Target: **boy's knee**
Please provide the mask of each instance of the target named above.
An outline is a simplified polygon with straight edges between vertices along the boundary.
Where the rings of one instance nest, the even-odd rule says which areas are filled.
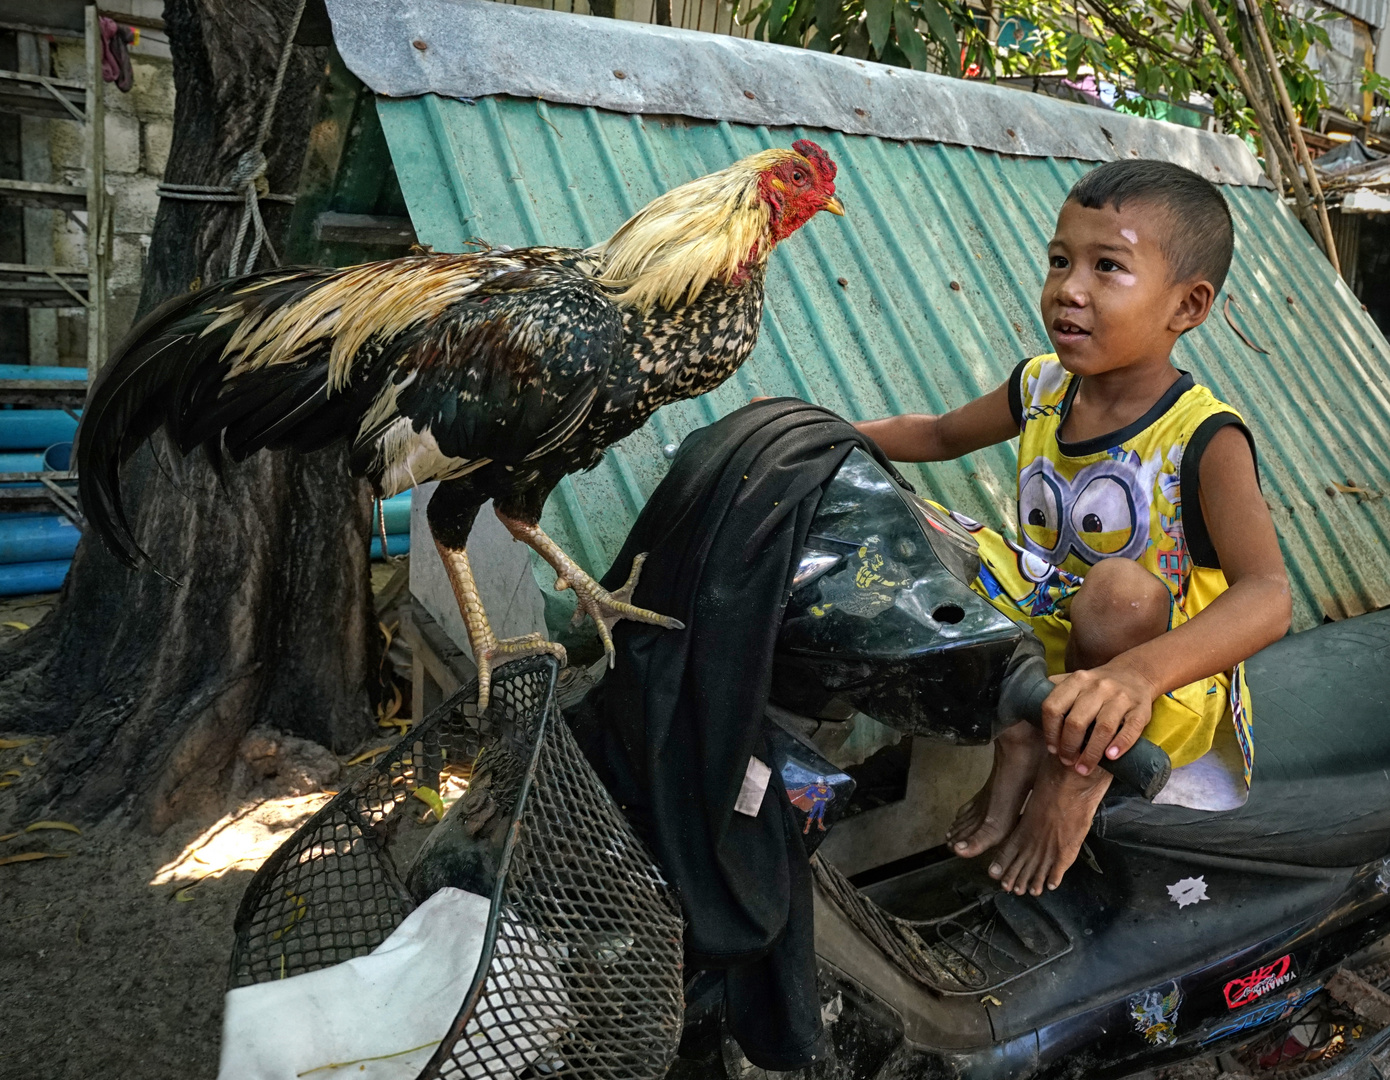
[[[1123,559],[1109,559],[1091,567],[1071,606],[1071,652],[1077,667],[1093,667],[1106,662],[1119,654],[1159,635],[1167,629],[1170,599],[1168,589],[1159,579],[1136,563]]]

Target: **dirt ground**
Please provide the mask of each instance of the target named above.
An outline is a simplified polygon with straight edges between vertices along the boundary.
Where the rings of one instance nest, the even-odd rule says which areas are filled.
[[[255,870],[292,831],[331,796],[325,793],[267,795],[264,781],[214,825],[175,825],[159,838],[107,823],[75,833],[55,827],[24,831],[35,822],[17,819],[18,796],[42,771],[44,742],[10,732],[0,717],[0,1080],[209,1080],[217,1075],[222,1007],[238,903]],[[52,595],[0,601],[0,645],[25,631],[6,622],[34,626],[52,606]],[[13,856],[42,852],[46,857],[14,862]],[[378,566],[376,586],[384,585],[390,571]]]
[[[174,827],[159,838],[103,826],[79,834],[44,829],[0,843],[0,859],[29,851],[67,855],[0,866],[0,1078],[7,1080],[89,1080],[96,1077],[148,1080],[201,1080],[216,1077],[223,995],[232,943],[232,923],[242,892],[264,858],[328,797],[320,795],[247,803],[212,829]],[[0,797],[0,837],[23,827],[13,816],[15,787]],[[0,752],[0,772],[8,768],[29,747]]]

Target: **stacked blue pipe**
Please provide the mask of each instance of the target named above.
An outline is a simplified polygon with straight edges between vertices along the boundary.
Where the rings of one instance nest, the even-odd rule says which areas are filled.
[[[0,514],[0,597],[56,590],[62,586],[81,532],[63,515],[42,513]],[[0,472],[66,471],[69,467],[71,445],[78,422],[63,410],[0,407]],[[410,494],[409,490],[383,502],[388,554],[394,557],[410,552]],[[0,364],[0,380],[85,380],[87,371],[81,368]],[[382,559],[382,545],[374,521],[371,558]]]
[[[52,591],[61,588],[81,533],[64,515],[45,513],[0,514],[0,597]],[[77,426],[74,418],[62,410],[35,409],[0,407],[0,472],[66,471],[69,467],[71,444]],[[86,369],[50,366],[0,365],[0,380],[86,380]]]
[[[411,492],[407,491],[383,501],[382,505],[387,543],[387,552],[392,558],[408,553],[410,549],[410,520]],[[371,558],[375,560],[383,559],[383,555],[380,534],[380,523],[373,520],[373,538],[371,542]]]

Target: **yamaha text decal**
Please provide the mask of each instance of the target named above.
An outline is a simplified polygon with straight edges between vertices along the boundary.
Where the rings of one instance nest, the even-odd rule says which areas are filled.
[[[1224,988],[1225,1003],[1231,1011],[1249,1004],[1295,979],[1296,973],[1293,968],[1291,955],[1287,954],[1267,965],[1256,969],[1247,975],[1229,981]]]

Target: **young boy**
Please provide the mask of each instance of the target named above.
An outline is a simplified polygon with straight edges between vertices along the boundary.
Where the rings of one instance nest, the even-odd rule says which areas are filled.
[[[980,540],[982,568],[974,587],[1004,613],[1038,631],[1056,687],[1044,706],[1044,730],[1016,724],[996,741],[994,769],[984,788],[961,809],[947,836],[957,854],[969,858],[994,848],[989,874],[1018,895],[1055,888],[1077,855],[1111,777],[1098,761],[1119,756],[1143,733],[1166,750],[1178,768],[1210,750],[1219,725],[1234,723],[1249,784],[1252,747],[1242,661],[1287,632],[1291,599],[1272,520],[1260,493],[1252,437],[1235,411],[1170,363],[1177,338],[1205,321],[1229,269],[1234,240],[1230,213],[1217,187],[1184,168],[1161,161],[1134,160],[1103,164],[1074,185],[1058,216],[1040,310],[1056,353],[1023,361],[998,389],[942,416],[906,415],[858,424],[895,461],[944,461],[1019,436],[1019,543],[965,521]]]

